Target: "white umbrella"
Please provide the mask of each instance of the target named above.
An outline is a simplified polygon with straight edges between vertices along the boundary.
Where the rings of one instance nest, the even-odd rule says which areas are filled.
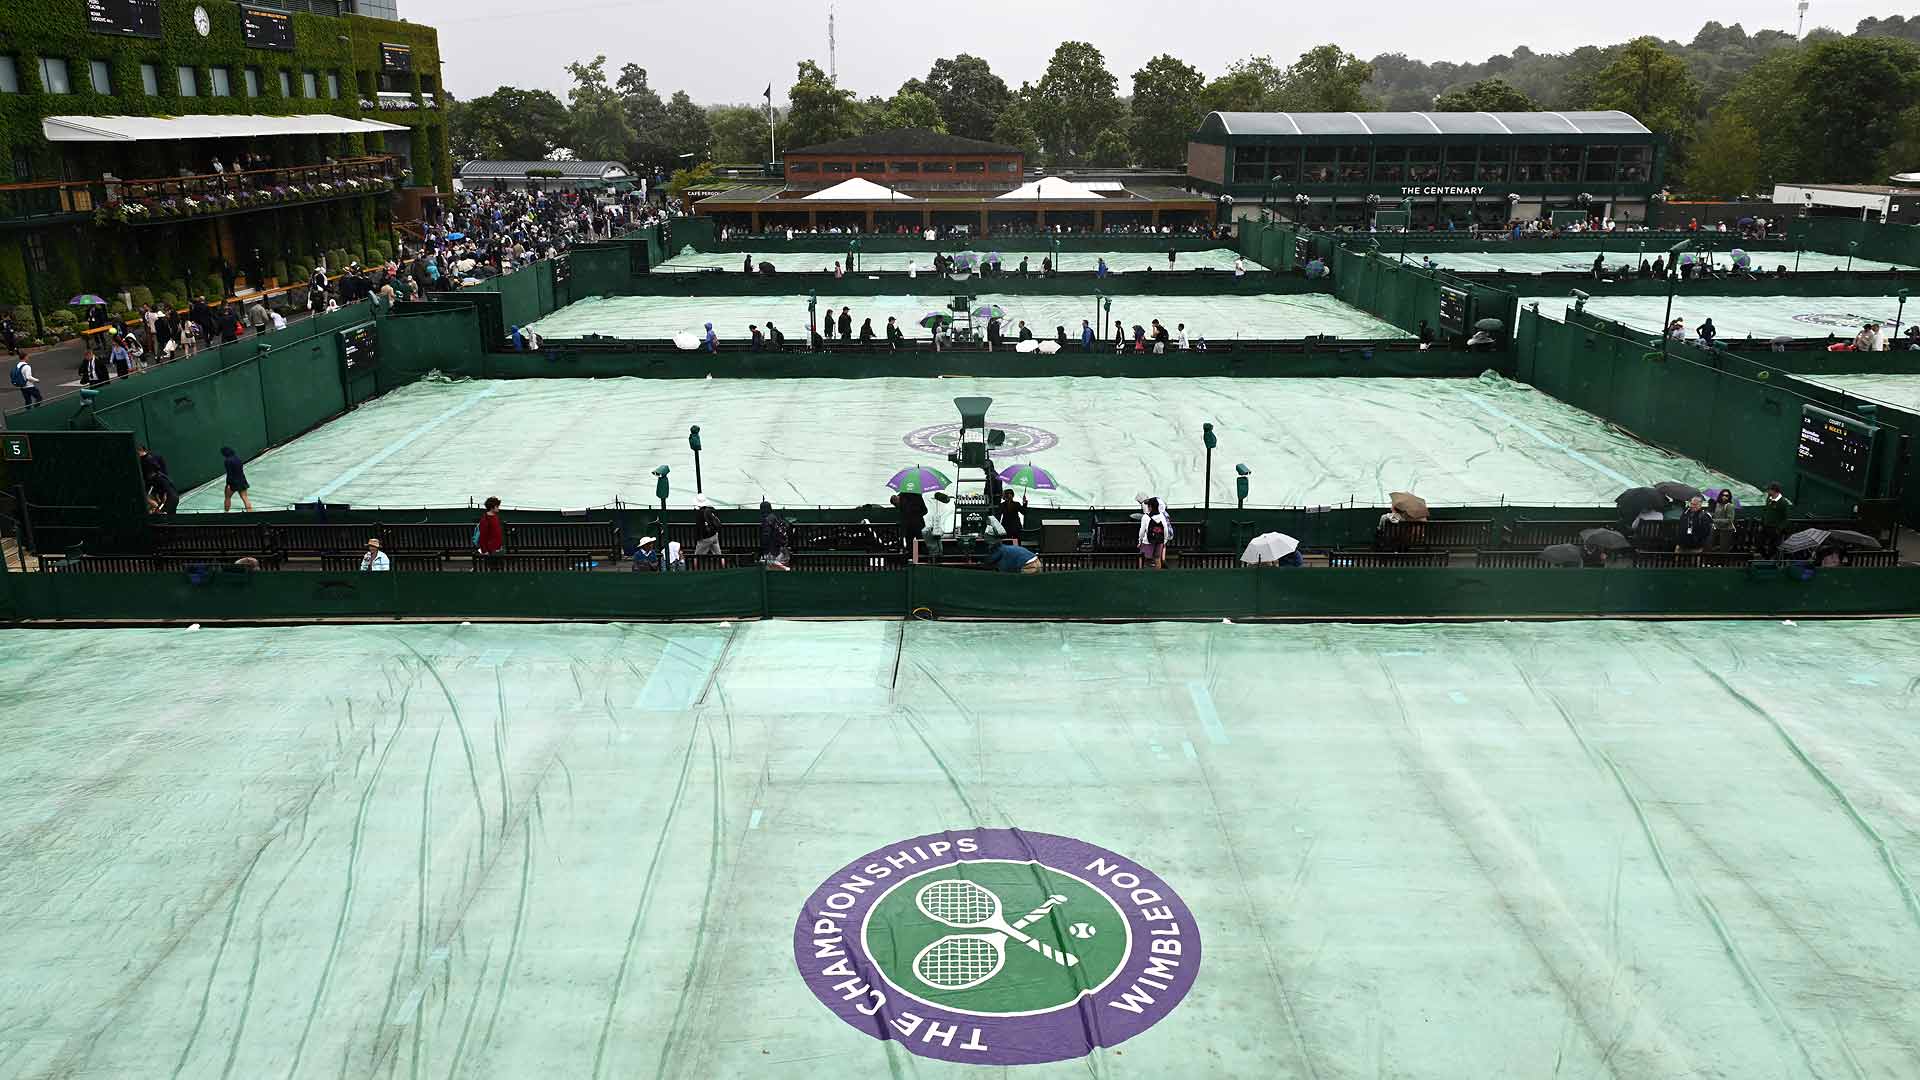
[[[1039,352],[1046,355],[1051,355],[1057,353],[1061,347],[1057,341],[1044,341],[1039,344]]]
[[[1040,350],[1041,346],[1041,342],[1031,339],[1027,339],[1019,342],[1016,346],[1016,351],[1020,353],[1032,353]]]
[[[672,340],[678,349],[685,351],[693,351],[699,349],[701,345],[701,337],[693,332],[683,332],[675,335]]]
[[[1277,532],[1270,532],[1254,538],[1241,557],[1241,563],[1254,565],[1270,562],[1277,562],[1298,550],[1300,541],[1290,536]]]

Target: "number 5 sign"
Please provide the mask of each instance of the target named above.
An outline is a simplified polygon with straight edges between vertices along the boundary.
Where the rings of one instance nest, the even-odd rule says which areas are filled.
[[[0,460],[11,461],[28,461],[32,459],[31,447],[29,438],[21,435],[10,435],[0,437]]]

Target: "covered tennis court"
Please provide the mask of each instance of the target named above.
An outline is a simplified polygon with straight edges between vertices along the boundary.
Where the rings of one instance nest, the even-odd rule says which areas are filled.
[[[1721,338],[1818,338],[1830,335],[1850,340],[1868,321],[1877,321],[1889,332],[1901,314],[1898,296],[1795,296],[1761,297],[1717,295],[1683,287],[1673,299],[1672,317],[1684,320],[1690,337],[1706,318],[1712,318]],[[1661,331],[1668,300],[1663,296],[1596,296],[1586,302],[1585,311],[1655,335]],[[1522,307],[1538,302],[1543,313],[1556,317],[1573,305],[1566,296],[1522,297]]]

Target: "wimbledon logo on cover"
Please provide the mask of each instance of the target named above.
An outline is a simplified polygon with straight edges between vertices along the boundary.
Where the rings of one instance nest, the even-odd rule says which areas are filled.
[[[834,873],[808,898],[795,925],[795,960],[810,989],[835,1014],[870,1037],[893,1040],[923,1057],[991,1065],[1018,1065],[1078,1058],[1101,1046],[1112,1047],[1152,1027],[1179,1004],[1197,977],[1202,948],[1191,912],[1164,879],[1124,856],[1073,838],[1018,830],[981,829],[930,834],[875,850]]]

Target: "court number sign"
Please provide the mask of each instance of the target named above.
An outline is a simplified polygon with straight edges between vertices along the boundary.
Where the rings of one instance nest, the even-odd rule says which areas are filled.
[[[826,1007],[857,1030],[875,1039],[891,1039],[921,1057],[989,1065],[1017,1065],[1081,1058],[1099,1046],[1115,1046],[1152,1026],[1178,1006],[1198,976],[1202,948],[1191,911],[1164,879],[1124,856],[1069,837],[1015,830],[978,829],[925,835],[873,850],[830,875],[806,901],[795,924],[795,960],[807,985]]]
[[[0,438],[0,460],[11,461],[32,461],[31,445],[29,437],[21,435],[8,435]]]

